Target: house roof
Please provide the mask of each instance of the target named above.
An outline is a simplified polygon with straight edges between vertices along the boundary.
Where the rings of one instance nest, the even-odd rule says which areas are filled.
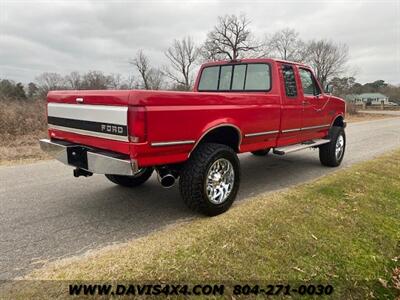
[[[351,101],[357,100],[357,99],[366,101],[366,99],[385,99],[389,98],[385,95],[380,93],[363,93],[361,94],[349,94],[344,97],[346,100]]]
[[[360,98],[389,98],[385,95],[380,93],[361,93],[363,94],[356,95],[354,96],[358,96]]]
[[[348,94],[343,97],[347,100],[352,100],[356,99],[358,95],[354,94]]]

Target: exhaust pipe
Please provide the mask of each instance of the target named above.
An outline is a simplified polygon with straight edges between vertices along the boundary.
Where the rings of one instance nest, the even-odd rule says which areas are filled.
[[[159,178],[159,180],[161,184],[164,188],[168,188],[172,187],[175,183],[176,179],[175,178],[172,174],[167,174],[162,177]]]
[[[160,168],[162,169],[157,169],[158,177],[158,179],[161,185],[165,188],[171,188],[175,183],[178,176],[177,175],[175,172],[167,168]]]

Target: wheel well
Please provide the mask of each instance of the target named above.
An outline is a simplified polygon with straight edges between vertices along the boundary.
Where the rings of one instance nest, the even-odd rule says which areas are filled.
[[[206,143],[217,143],[226,145],[232,148],[235,152],[239,152],[240,135],[239,131],[235,127],[229,126],[222,126],[213,129],[205,134],[200,140],[195,147],[196,148],[199,144]]]
[[[344,127],[344,120],[343,116],[338,116],[334,121],[332,125],[332,126],[343,127]]]

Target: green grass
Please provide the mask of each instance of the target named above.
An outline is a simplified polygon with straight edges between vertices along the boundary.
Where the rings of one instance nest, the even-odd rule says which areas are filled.
[[[272,282],[318,282],[333,283],[335,288],[334,299],[363,299],[375,297],[379,299],[394,299],[400,292],[393,287],[392,273],[400,264],[400,150],[377,159],[340,171],[311,183],[294,188],[288,191],[262,195],[237,205],[225,214],[212,218],[202,218],[172,227],[126,244],[109,248],[80,258],[56,263],[30,274],[30,279],[71,280],[109,280],[154,281],[249,282],[255,281]],[[382,280],[389,282],[385,288]]]

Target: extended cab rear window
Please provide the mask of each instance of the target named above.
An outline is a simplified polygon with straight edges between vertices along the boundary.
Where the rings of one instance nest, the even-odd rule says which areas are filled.
[[[269,64],[263,63],[253,63],[251,64],[243,64],[225,65],[205,67],[202,72],[198,88],[199,91],[222,91],[226,92],[233,91],[269,91],[271,88],[271,77]]]

